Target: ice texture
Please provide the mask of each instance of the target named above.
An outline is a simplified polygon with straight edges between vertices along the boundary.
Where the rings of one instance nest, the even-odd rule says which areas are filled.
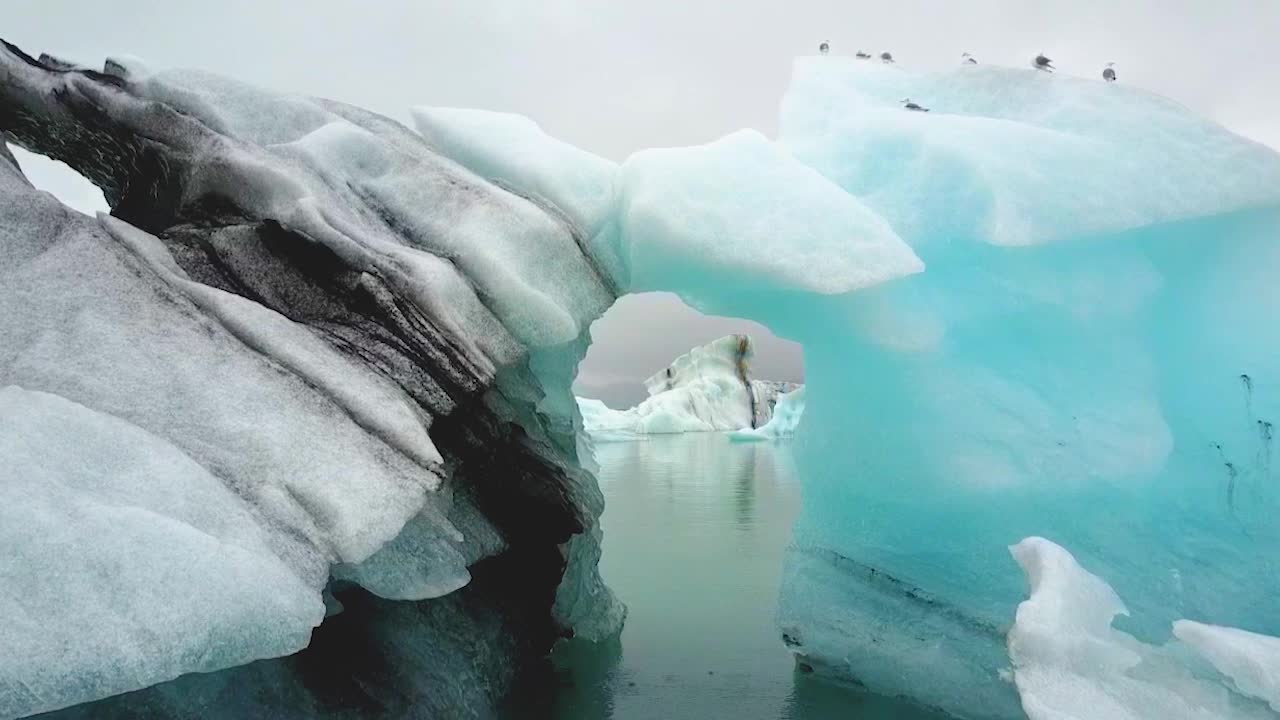
[[[607,269],[622,291],[669,290],[700,307],[699,299],[722,300],[738,294],[801,291],[836,295],[921,270],[920,262],[880,216],[755,131],[743,130],[702,146],[641,150],[619,166],[548,136],[531,120],[503,113],[420,107],[413,112],[421,133],[441,151],[477,173],[556,206],[578,227],[600,266]]]
[[[730,335],[692,349],[672,362],[668,367],[646,379],[644,383],[649,396],[635,407],[615,411],[596,399],[577,398],[585,431],[599,441],[632,440],[645,435],[690,432],[729,431],[762,426],[770,421],[780,388],[791,387],[790,384],[756,380],[750,377],[750,360],[755,350],[748,335]]]
[[[922,270],[920,261],[882,217],[756,132],[745,130],[697,147],[643,150],[622,163],[617,209],[633,292],[664,290],[675,292],[699,310],[741,296],[742,303],[778,292],[835,295],[860,289]]]
[[[1233,134],[1171,100],[1137,88],[992,65],[965,65],[934,72],[912,72],[899,66],[862,63],[849,57],[798,58],[781,110],[780,141],[802,161],[815,168],[878,213],[919,252],[937,244],[961,241],[1020,246],[1112,233],[1178,220],[1224,214],[1274,204],[1280,166],[1266,147]],[[905,96],[930,107],[930,113],[904,113],[899,102]]]
[[[101,187],[113,213],[93,218],[73,212],[29,185],[7,148],[0,155],[0,445],[6,499],[0,603],[14,623],[0,667],[0,718],[18,717],[144,688],[177,677],[301,651],[299,662],[271,661],[272,689],[235,701],[241,716],[352,713],[362,692],[316,697],[327,685],[380,686],[428,711],[478,717],[489,715],[518,668],[537,661],[563,632],[600,638],[618,630],[624,612],[597,574],[601,493],[576,459],[572,369],[585,351],[586,328],[615,298],[611,280],[598,269],[565,213],[500,187],[435,152],[420,136],[385,118],[327,100],[276,94],[199,72],[145,70],[128,60],[109,61],[105,72],[41,62],[6,44],[0,51],[0,128],[5,140],[63,160]],[[333,662],[335,641],[307,644],[327,609],[353,634],[395,635],[395,619],[422,638],[454,633],[446,648],[484,642],[492,661],[445,683],[438,674]],[[147,717],[202,716],[199,705],[163,702],[164,690],[144,690],[129,699]],[[405,661],[447,668],[460,664],[427,646]],[[463,620],[457,628],[418,625]]]
[[[0,153],[0,380],[10,406],[53,408],[4,442],[49,455],[69,443],[47,425],[61,422],[94,453],[94,427],[148,451],[101,457],[128,473],[86,479],[72,454],[16,505],[59,509],[16,514],[4,601],[34,593],[32,567],[122,567],[139,579],[162,561],[184,588],[213,586],[228,608],[199,605],[174,625],[150,627],[148,595],[114,595],[111,616],[70,641],[81,645],[43,666],[34,694],[24,668],[0,664],[0,716],[21,715],[128,690],[165,678],[291,650],[328,604],[335,612],[315,632],[369,643],[364,658],[393,657],[411,670],[339,662],[341,639],[207,681],[187,677],[108,707],[164,708],[159,717],[191,717],[180,690],[239,678],[261,693],[210,692],[241,714],[319,716],[380,696],[429,710],[483,717],[511,681],[513,665],[541,656],[562,633],[598,639],[616,631],[625,613],[597,574],[602,499],[576,435],[583,421],[569,389],[591,325],[620,293],[667,289],[702,311],[754,320],[805,346],[805,409],[793,444],[805,499],[785,571],[779,613],[784,642],[814,670],[970,718],[1083,717],[1274,717],[1274,599],[1280,591],[1280,491],[1273,449],[1280,391],[1280,156],[1155,95],[1123,85],[982,65],[928,74],[832,57],[799,59],[783,107],[778,142],[745,130],[701,146],[640,151],[617,166],[553,140],[530,121],[500,114],[418,109],[419,135],[385,118],[332,101],[272,93],[204,73],[157,71],[121,58],[98,72],[32,58],[7,45],[0,52],[0,129],[6,139],[66,161],[103,189],[112,217],[78,216],[28,185],[8,152]],[[219,524],[150,486],[139,503],[178,539],[134,557],[118,558],[155,528],[123,525],[54,549],[34,540],[67,506],[151,478],[149,461],[171,463],[175,480],[226,511]],[[57,681],[117,631],[151,634],[122,676],[102,656],[93,687]],[[25,640],[65,615],[101,616],[101,594],[49,585],[67,600],[26,609]],[[655,428],[728,416],[658,401]],[[224,587],[239,571],[299,592],[258,604],[258,589]],[[1034,539],[1014,552],[1032,579],[1032,598],[1004,548],[1026,537],[1052,537],[1076,554]],[[759,388],[716,361],[714,375],[747,399]],[[216,560],[197,557],[201,541],[239,547]],[[219,654],[185,654],[193,630]],[[907,114],[897,101],[907,95],[934,110]],[[469,671],[456,648],[484,649]]]
[[[926,271],[835,300],[802,299],[762,310],[758,319],[805,346],[807,403],[794,451],[805,494],[780,598],[779,623],[815,670],[970,717],[1020,717],[1018,698],[1002,677],[1004,628],[1022,594],[1022,579],[1003,548],[1027,536],[1051,537],[1112,584],[1131,612],[1118,624],[1139,641],[1160,643],[1181,617],[1280,636],[1277,614],[1280,491],[1274,434],[1280,411],[1280,301],[1280,155],[1137,88],[982,65],[934,74],[820,58],[798,60],[782,110],[781,143],[887,220],[925,262]],[[928,114],[902,112],[896,101],[907,96],[934,109]]]
[[[530,196],[543,198],[571,218],[587,238],[594,236],[613,218],[614,184],[618,170],[617,164],[547,135],[533,120],[516,114],[457,108],[414,107],[412,112],[416,126],[425,139],[442,153],[483,177],[502,183]]]
[[[184,672],[214,670],[302,650],[325,611],[316,590],[274,552],[254,508],[178,447],[126,421],[48,393],[11,386],[0,389],[0,542],[7,549],[0,557],[0,612],[6,620],[0,657],[0,717],[19,716],[167,681]]]
[[[801,386],[791,391],[778,394],[770,417],[766,423],[755,428],[744,428],[730,432],[730,438],[735,441],[770,441],[788,438],[794,435],[803,415],[805,403],[805,388]]]
[[[1145,718],[1176,720],[1259,720],[1278,717],[1261,704],[1229,691],[1221,679],[1202,676],[1193,653],[1187,653],[1176,640],[1160,646],[1144,643],[1113,626],[1114,619],[1129,612],[1107,582],[1083,569],[1067,550],[1043,538],[1030,537],[1009,548],[1030,583],[1030,597],[1019,605],[1008,639],[1013,678],[1029,720],[1066,720],[1074,717],[1095,720],[1141,720]],[[1274,662],[1278,638],[1258,635],[1233,628],[1212,628],[1180,619],[1174,626],[1179,641],[1195,635],[1194,648],[1217,660],[1214,664],[1249,696],[1274,690],[1274,664],[1268,671],[1266,661]],[[1199,628],[1209,632],[1197,636]]]
[[[629,261],[622,248],[616,216],[618,164],[549,136],[531,119],[515,114],[469,109],[419,106],[411,109],[416,126],[426,140],[440,152],[476,173],[566,217],[598,266],[610,279],[615,288],[624,288],[630,284]]]
[[[1175,621],[1172,633],[1181,641],[1195,650],[1231,681],[1240,692],[1266,702],[1273,711],[1280,712],[1280,638],[1251,632],[1237,628],[1210,625],[1186,619]]]

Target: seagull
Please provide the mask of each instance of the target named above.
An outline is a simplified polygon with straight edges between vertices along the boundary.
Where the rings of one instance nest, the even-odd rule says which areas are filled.
[[[1114,82],[1117,78],[1115,70],[1113,69],[1114,63],[1109,61],[1102,73],[1102,76],[1106,82]]]
[[[819,50],[820,54],[825,55],[829,54],[829,44],[826,42],[822,42],[819,46]]]
[[[870,59],[872,56],[868,53],[867,53],[860,50],[855,54],[858,59]]]
[[[929,112],[928,108],[923,107],[918,104],[913,102],[909,98],[905,98],[899,101],[901,102],[905,110],[920,112]]]
[[[1054,70],[1051,59],[1041,53],[1034,58],[1031,64],[1033,68],[1039,70],[1047,72],[1053,72]]]
[[[962,63],[965,64],[975,65],[979,63],[970,53],[966,52],[962,54]]]
[[[894,59],[890,52],[886,51],[880,54],[880,59],[885,63],[894,63]]]

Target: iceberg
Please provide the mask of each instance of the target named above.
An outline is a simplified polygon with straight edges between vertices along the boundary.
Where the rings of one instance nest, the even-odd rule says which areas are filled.
[[[1123,630],[1144,643],[1160,642],[1181,617],[1280,636],[1275,609],[1280,491],[1273,459],[1274,424],[1280,415],[1280,329],[1270,319],[1279,311],[1280,155],[1137,88],[984,65],[926,74],[832,58],[799,59],[782,110],[781,143],[885,218],[923,260],[926,271],[832,301],[829,314],[793,312],[765,324],[805,346],[807,401],[795,452],[805,500],[784,577],[778,620],[797,652],[817,671],[968,717],[1017,718],[1023,711],[1013,687],[1002,680],[1004,631],[1021,595],[1021,577],[1003,549],[1027,536],[1052,537],[1114,586],[1132,614],[1121,619]],[[895,102],[906,95],[932,107],[931,113],[903,113]],[[851,331],[832,333],[839,317]]]
[[[597,399],[577,398],[585,431],[597,440],[624,440],[646,435],[691,432],[729,431],[762,427],[771,422],[775,405],[781,395],[796,387],[791,383],[758,380],[750,377],[750,360],[755,350],[748,335],[729,335],[693,349],[678,358],[668,367],[643,381],[650,396],[634,407],[624,410],[613,410]]]
[[[1129,634],[1111,627],[1116,616],[1129,614],[1123,602],[1105,581],[1081,568],[1067,550],[1047,540],[1033,536],[1009,548],[1030,582],[1030,597],[1018,606],[1015,622],[1007,637],[1013,678],[1029,720],[1085,717],[1109,720],[1136,718],[1167,718],[1171,720],[1237,720],[1275,718],[1275,714],[1257,699],[1275,701],[1279,638],[1263,636],[1235,628],[1207,626],[1184,619],[1173,623],[1174,640],[1159,646],[1141,642]],[[1208,658],[1222,675],[1205,672],[1200,657]]]
[[[585,329],[616,297],[564,216],[489,182],[433,151],[421,137],[385,118],[330,101],[274,94],[216,76],[182,71],[145,72],[128,59],[109,60],[103,72],[33,58],[9,44],[0,49],[0,129],[6,140],[65,161],[103,189],[113,214],[89,218],[30,186],[10,152],[0,153],[0,488],[6,499],[0,602],[11,622],[0,667],[0,718],[20,717],[98,700],[85,711],[190,718],[204,698],[218,697],[230,716],[331,716],[374,704],[389,712],[486,717],[520,668],[537,664],[564,633],[603,638],[620,628],[624,611],[596,573],[602,496],[577,459],[571,371],[585,349]],[[353,664],[338,659],[361,647],[372,660]],[[237,685],[260,690],[233,698]]]
[[[0,663],[0,718],[67,708],[177,718],[211,707],[225,716],[375,714],[487,717],[514,680],[564,636],[609,637],[626,612],[598,577],[601,496],[578,443],[583,424],[613,417],[569,392],[593,322],[623,293],[668,290],[701,312],[752,319],[805,346],[806,385],[765,417],[726,347],[656,378],[651,427],[726,426],[781,437],[791,424],[804,502],[784,571],[778,618],[784,641],[811,670],[969,718],[1068,717],[1085,697],[1119,717],[1274,716],[1280,495],[1272,449],[1280,408],[1280,156],[1157,96],[1126,86],[982,65],[929,74],[832,57],[798,59],[782,109],[778,141],[744,130],[699,147],[644,150],[617,165],[566,145],[518,116],[433,108],[414,110],[419,132],[341,102],[273,93],[205,73],[151,70],[122,57],[97,70],[31,57],[8,43],[0,51],[0,131],[7,141],[67,162],[104,190],[112,215],[87,218],[31,187],[7,150],[0,157],[0,421],[9,495],[0,603],[15,620],[13,656],[40,659],[32,666]],[[903,113],[901,96],[927,101],[932,113]],[[99,653],[106,646],[130,648],[125,663]],[[45,567],[69,569],[45,587]]]

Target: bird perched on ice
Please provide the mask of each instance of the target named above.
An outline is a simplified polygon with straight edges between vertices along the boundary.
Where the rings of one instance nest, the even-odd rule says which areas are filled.
[[[966,52],[962,54],[962,63],[965,64],[975,65],[979,63],[970,53]]]
[[[873,57],[868,53],[860,50],[855,54],[856,58],[865,60]]]
[[[1036,56],[1032,61],[1031,66],[1035,69],[1046,72],[1053,72],[1054,70],[1051,59],[1041,53]]]
[[[880,59],[885,63],[894,63],[893,57],[891,53],[887,51],[880,53]]]
[[[928,108],[923,107],[907,98],[903,98],[900,102],[906,110],[920,112],[929,112]]]
[[[819,50],[820,54],[825,55],[829,53],[830,48],[828,42],[822,42],[819,46]]]
[[[1114,82],[1117,78],[1115,70],[1113,69],[1114,63],[1112,62],[1108,62],[1102,73],[1103,79],[1107,82]]]

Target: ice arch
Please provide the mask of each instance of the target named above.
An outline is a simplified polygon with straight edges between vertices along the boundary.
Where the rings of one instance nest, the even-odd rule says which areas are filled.
[[[185,677],[207,697],[250,702],[227,688],[255,686],[261,708],[319,716],[350,703],[407,703],[424,711],[481,713],[518,664],[542,653],[558,633],[608,634],[623,614],[594,573],[599,492],[577,463],[570,384],[591,324],[621,293],[669,289],[703,312],[753,319],[804,345],[810,394],[796,446],[806,499],[782,601],[785,635],[815,668],[967,715],[1017,716],[1002,637],[1024,588],[1004,546],[1033,534],[1064,544],[1130,602],[1135,636],[1154,641],[1178,617],[1275,635],[1277,485],[1271,455],[1277,397],[1280,158],[1166,101],[1132,89],[985,66],[926,76],[834,58],[800,60],[784,109],[780,144],[747,130],[698,148],[642,151],[618,166],[546,137],[530,121],[486,112],[418,109],[419,136],[384,118],[332,101],[276,95],[203,73],[153,73],[129,60],[109,60],[100,73],[6,47],[0,51],[0,129],[8,139],[66,161],[104,190],[114,217],[85,218],[33,192],[7,155],[0,156],[4,239],[0,371],[8,417],[45,420],[8,427],[5,439],[47,451],[60,435],[39,427],[97,428],[155,443],[189,483],[247,520],[209,530],[188,508],[152,498],[149,513],[237,546],[269,566],[291,602],[275,608],[227,595],[276,631],[264,647],[223,604],[177,608],[196,625],[157,625],[155,608],[135,599],[87,624],[63,665],[0,664],[0,714],[21,715],[145,687],[191,671],[237,666],[235,680]],[[69,572],[51,587],[36,543],[14,543],[0,599],[29,614],[101,612],[93,591]],[[162,472],[122,456],[106,485],[60,475],[60,490],[95,508],[130,483],[159,483]],[[160,632],[173,643],[139,645],[137,663],[102,663],[92,644]],[[75,519],[19,510],[14,526],[31,538],[65,531]],[[192,571],[165,601],[192,603],[226,576]],[[182,715],[183,686],[165,685],[144,698],[155,716]],[[350,644],[377,662],[315,679]],[[193,658],[183,641],[197,631],[219,640],[219,652]],[[127,547],[120,554],[143,579],[162,564]],[[313,635],[329,590],[350,602]],[[41,649],[43,623],[25,623],[17,642]],[[903,114],[896,100],[929,98],[932,114]],[[300,659],[242,665],[312,643]],[[30,604],[27,587],[72,601]],[[38,484],[18,499],[48,500]]]
[[[1280,157],[1159,97],[1132,89],[989,66],[922,75],[836,57],[799,60],[783,109],[780,145],[745,131],[698,148],[644,151],[616,167],[543,136],[529,120],[472,111],[422,109],[414,113],[423,134],[444,152],[497,180],[567,207],[585,183],[594,198],[614,197],[613,212],[586,212],[581,219],[623,289],[670,289],[701,310],[754,319],[805,346],[809,401],[796,443],[806,502],[783,590],[781,626],[794,650],[823,671],[966,716],[1019,717],[1019,697],[1002,676],[1009,664],[1004,638],[1025,583],[1005,548],[1026,536],[1045,535],[1073,549],[1128,597],[1136,636],[1163,643],[1174,620],[1188,617],[1274,635],[1280,631],[1270,600],[1280,588],[1276,562],[1280,476],[1273,464],[1274,427],[1280,414],[1276,273],[1280,268]],[[903,113],[896,102],[901,97],[930,98],[932,114]]]
[[[89,181],[63,163],[51,160],[42,156],[24,151],[19,147],[11,148],[18,164],[34,186],[51,193],[66,205],[81,212],[90,214],[109,210],[101,191]]]

